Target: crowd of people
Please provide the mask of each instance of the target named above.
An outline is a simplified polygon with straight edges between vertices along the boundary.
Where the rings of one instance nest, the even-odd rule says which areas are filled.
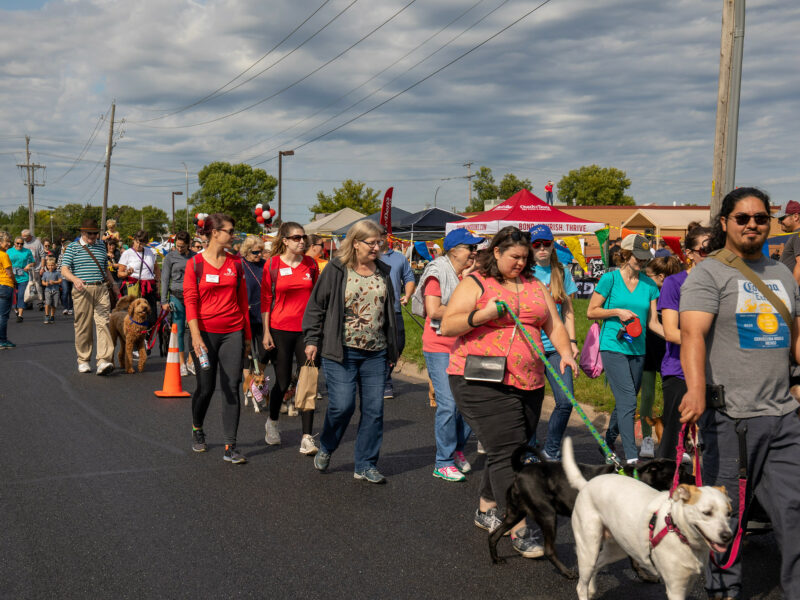
[[[522,444],[539,445],[545,460],[561,460],[561,443],[571,414],[579,348],[573,299],[578,287],[558,258],[554,233],[544,224],[525,231],[506,226],[488,239],[457,228],[443,239],[443,253],[425,266],[417,284],[407,257],[389,247],[386,229],[367,219],[353,224],[333,257],[325,258],[323,241],[292,221],[283,223],[269,246],[261,236],[247,236],[235,253],[235,219],[223,214],[211,214],[196,239],[181,231],[160,266],[142,230],[123,252],[112,223],[101,239],[96,221],[83,222],[78,240],[54,250],[21,234],[17,239],[0,231],[0,347],[12,347],[5,329],[15,292],[17,319],[22,321],[26,286],[40,286],[46,321],[52,321],[58,298],[65,311],[73,311],[78,371],[89,372],[95,328],[97,375],[113,370],[108,320],[115,289],[147,299],[152,318],[166,310],[178,327],[181,374],[197,378],[191,404],[192,450],[206,453],[205,418],[217,384],[223,392],[224,460],[239,465],[248,459],[237,447],[242,377],[271,364],[274,372],[265,425],[266,444],[281,445],[280,414],[296,373],[304,365],[321,371],[317,399],[325,388],[328,400],[318,443],[314,434],[314,403],[299,409],[302,433],[299,452],[312,457],[315,470],[327,471],[360,401],[360,415],[354,453],[354,478],[378,484],[387,482],[379,467],[385,401],[396,396],[391,376],[405,344],[403,310],[423,316],[422,351],[435,395],[433,477],[446,482],[462,482],[473,469],[464,448],[473,433],[486,455],[476,507],[470,515],[475,526],[492,532],[502,522],[506,493],[515,477],[510,456]],[[585,316],[601,324],[598,349],[615,403],[604,441],[629,464],[654,456],[673,459],[682,423],[700,423],[705,483],[735,489],[740,466],[746,463],[750,498],[756,494],[772,520],[782,554],[781,583],[788,598],[800,595],[800,525],[800,418],[792,388],[792,363],[800,362],[800,288],[790,263],[789,268],[761,254],[772,216],[768,196],[754,188],[740,188],[728,194],[710,227],[692,226],[684,239],[684,262],[663,246],[655,253],[644,235],[627,235],[609,250],[613,265],[598,281]],[[710,598],[737,598],[741,590],[741,558],[728,570],[710,565],[705,582]],[[544,554],[534,522],[523,520],[511,529],[511,545],[522,555],[531,559]],[[661,375],[663,433],[657,448],[646,419],[652,415],[658,371]],[[536,438],[548,379],[556,402],[542,441]],[[800,221],[800,205],[790,205],[780,220]],[[634,422],[638,407],[644,441],[638,447]],[[731,494],[733,527],[740,508],[737,495]],[[191,342],[187,350],[182,338],[188,329]]]

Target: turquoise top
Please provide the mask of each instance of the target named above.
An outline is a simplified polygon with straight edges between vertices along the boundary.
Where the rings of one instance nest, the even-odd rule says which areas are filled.
[[[551,266],[543,267],[536,264],[533,275],[546,286],[550,290]],[[567,295],[571,295],[577,292],[577,287],[569,270],[564,267],[564,288]],[[542,330],[541,337],[545,353],[555,352],[555,348],[545,333]],[[559,316],[563,319],[561,302],[556,304]]]
[[[23,271],[24,267],[35,262],[31,251],[25,248],[21,250],[12,247],[7,250],[7,253],[12,265],[12,269],[17,283],[24,283],[30,280],[29,271]]]
[[[639,280],[633,292],[629,290],[624,281],[620,269],[604,274],[596,285],[595,292],[606,298],[603,308],[608,309],[616,309],[621,308],[633,311],[639,318],[642,328],[642,333],[630,342],[624,339],[617,340],[617,335],[622,325],[617,317],[606,319],[603,324],[600,341],[600,350],[617,352],[628,355],[645,355],[645,345],[646,331],[651,301],[657,299],[659,295],[659,290],[655,282],[643,273],[639,272]]]

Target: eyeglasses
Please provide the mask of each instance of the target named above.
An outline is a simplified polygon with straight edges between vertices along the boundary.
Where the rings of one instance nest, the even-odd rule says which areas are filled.
[[[306,241],[307,237],[306,235],[301,235],[297,234],[299,235],[285,236],[284,240],[285,239],[290,240],[294,242]]]
[[[364,240],[357,240],[364,244],[370,247],[375,248],[379,247],[381,243],[381,240],[368,241]]]
[[[740,226],[745,226],[749,224],[751,219],[753,219],[758,227],[768,224],[771,218],[771,216],[765,213],[759,213],[752,215],[745,213],[738,213],[727,218],[731,218]]]
[[[461,247],[467,248],[470,252],[474,252],[477,251],[478,246],[475,244],[460,244]]]
[[[193,249],[197,249],[202,248],[202,245],[199,243],[195,243],[197,244],[193,244],[192,247]]]
[[[85,231],[86,235],[91,236],[95,236],[99,235],[99,231]],[[136,241],[135,239],[134,241]]]
[[[227,233],[229,236],[233,236],[235,231],[235,229],[233,228],[228,229],[222,228],[218,228],[217,231],[219,231]]]
[[[541,247],[548,248],[549,248],[553,245],[553,241],[551,240],[537,240],[532,242],[532,245],[533,249],[537,249]]]

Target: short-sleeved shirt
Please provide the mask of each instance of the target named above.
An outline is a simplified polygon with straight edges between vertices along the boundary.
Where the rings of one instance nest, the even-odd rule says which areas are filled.
[[[67,267],[74,275],[86,283],[94,283],[104,281],[105,277],[105,270],[107,267],[107,253],[105,243],[98,240],[88,246],[90,253],[95,257],[101,268],[99,271],[97,266],[84,248],[81,238],[70,244],[64,252],[64,256],[62,261],[62,265]]]
[[[14,283],[10,275],[8,274],[7,269],[11,268],[13,272],[13,268],[9,257],[8,256],[7,252],[0,250],[0,285],[8,286],[9,287],[13,287]]]
[[[724,385],[726,406],[723,412],[732,418],[747,418],[757,416],[780,416],[797,410],[797,403],[789,392],[791,341],[790,329],[777,311],[749,280],[737,270],[710,257],[694,267],[681,288],[680,312],[697,311],[714,314],[715,318],[706,339],[707,348],[706,373],[707,383]],[[762,279],[787,306],[791,315],[796,318],[800,304],[800,289],[785,265],[763,256],[755,261],[746,261],[747,265]]]
[[[414,275],[409,262],[404,255],[391,249],[390,249],[379,258],[385,263],[390,266],[390,278],[395,294],[394,307],[396,313],[401,313],[401,308],[400,299],[404,296],[405,284],[415,281]]]
[[[45,270],[42,275],[42,282],[58,282],[61,278],[61,274],[56,270],[53,271]],[[47,290],[59,290],[58,286],[51,286],[47,285]]]
[[[267,260],[263,268],[261,287],[260,309],[261,313],[269,312],[269,320],[268,327],[276,330],[297,332],[302,331],[302,319],[314,285],[319,277],[319,271],[315,260],[307,256],[303,256],[300,263],[295,267],[291,267],[282,260],[280,256],[275,256]],[[276,277],[275,286],[275,298],[272,297],[273,284],[272,279],[273,271]]]
[[[534,269],[534,276],[542,282],[550,290],[551,266],[544,267],[536,265]],[[563,281],[565,293],[570,296],[578,291],[571,273],[567,269],[563,269],[564,273]],[[541,337],[544,349],[546,353],[555,352],[555,348],[545,333],[542,330]],[[559,316],[563,319],[561,302],[556,301],[556,305]]]
[[[141,253],[131,248],[125,250],[122,254],[118,263],[134,270],[128,277],[135,279],[139,279],[141,274],[141,281],[155,280],[155,253],[149,248],[145,247]],[[144,257],[144,262],[141,258]]]
[[[796,265],[797,259],[800,255],[800,234],[794,234],[786,238],[780,258],[780,262],[784,264],[793,272]]]
[[[608,309],[627,309],[633,311],[639,319],[642,327],[642,333],[630,342],[623,339],[618,340],[617,335],[622,326],[621,322],[616,316],[604,321],[601,333],[600,346],[600,351],[611,351],[629,355],[646,355],[646,339],[645,330],[647,326],[651,301],[656,300],[659,296],[659,290],[655,282],[643,273],[639,272],[639,280],[633,292],[628,289],[623,278],[621,271],[617,270],[612,272],[604,274],[596,286],[595,291],[606,299],[603,308]]]
[[[688,276],[688,271],[682,271],[676,274],[666,277],[663,283],[657,305],[658,310],[670,309],[676,311],[680,310],[681,287]],[[666,350],[661,365],[661,371],[662,377],[675,376],[685,379],[680,361],[680,355],[681,345],[666,341]]]
[[[386,296],[388,292],[386,282],[377,269],[372,275],[363,276],[348,267],[346,274],[346,282],[344,302],[344,329],[343,342],[345,346],[363,350],[376,351],[385,349],[388,344],[383,330],[384,320],[384,305]]]
[[[439,335],[431,325],[430,315],[426,316],[425,325],[422,336],[422,348],[424,352],[437,353],[450,353],[457,337]],[[423,297],[433,296],[441,298],[441,288],[437,277],[429,276],[425,282],[425,287],[423,291]]]
[[[30,280],[29,271],[23,270],[26,266],[35,262],[34,258],[30,250],[23,247],[23,249],[11,248],[8,249],[7,253],[11,263],[13,272],[17,283],[24,283]]]
[[[43,244],[38,237],[34,237],[28,242],[24,242],[23,247],[31,251],[35,264],[34,269],[37,270],[42,267],[42,262],[46,255],[46,252]]]

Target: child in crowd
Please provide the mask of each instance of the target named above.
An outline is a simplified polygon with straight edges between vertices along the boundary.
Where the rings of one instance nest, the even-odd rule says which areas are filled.
[[[61,291],[61,287],[62,279],[60,274],[56,269],[56,257],[48,256],[46,260],[46,269],[42,276],[42,284],[44,288],[45,312],[44,323],[49,324],[54,323],[55,308],[56,308]]]

